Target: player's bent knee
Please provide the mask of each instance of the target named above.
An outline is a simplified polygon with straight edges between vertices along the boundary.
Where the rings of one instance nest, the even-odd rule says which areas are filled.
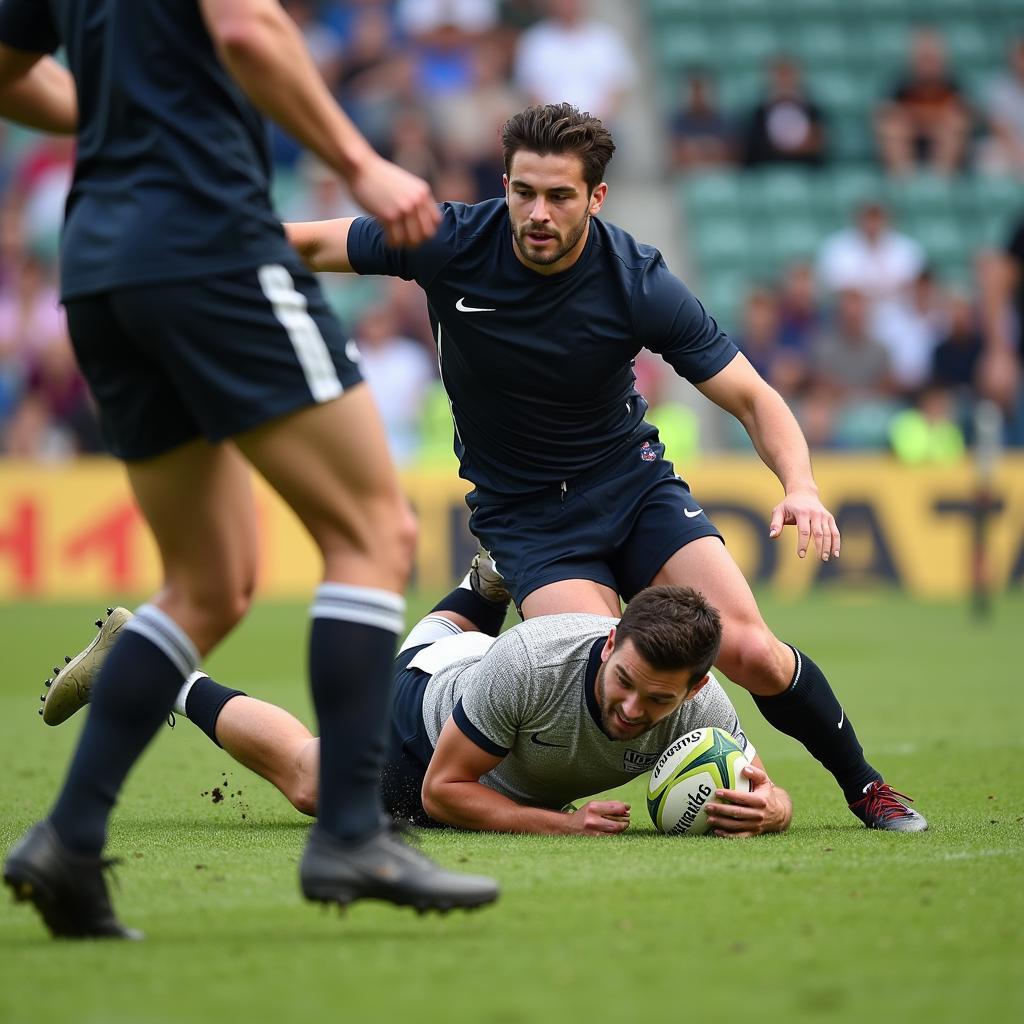
[[[792,669],[787,663],[793,657],[764,624],[759,625],[742,625],[727,631],[719,657],[716,664],[731,680],[753,693],[763,695],[783,692],[791,682]]]

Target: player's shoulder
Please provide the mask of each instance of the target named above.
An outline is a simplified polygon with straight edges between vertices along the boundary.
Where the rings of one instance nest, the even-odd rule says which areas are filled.
[[[593,218],[591,223],[595,231],[595,245],[606,257],[619,263],[626,271],[641,272],[663,263],[662,254],[655,246],[641,242],[624,229],[600,218]]]
[[[461,238],[467,240],[477,235],[486,234],[494,230],[503,229],[507,221],[507,208],[503,197],[500,197],[473,203],[447,201],[441,204],[442,217],[454,227]]]

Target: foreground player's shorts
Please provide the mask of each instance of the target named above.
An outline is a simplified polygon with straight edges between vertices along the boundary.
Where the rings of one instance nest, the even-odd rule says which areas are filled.
[[[480,499],[474,492],[469,495],[471,531],[490,553],[518,607],[531,592],[551,583],[569,579],[593,580],[617,591],[626,601],[649,584],[671,555],[696,538],[721,535],[664,456],[664,447],[655,436],[638,443],[606,467],[549,489],[537,496],[495,504]]]
[[[68,325],[79,363],[99,406],[101,425],[109,449],[121,459],[136,460],[156,456],[201,436],[216,443],[297,409],[334,398],[362,379],[348,351],[348,337],[327,305],[313,276],[299,265],[270,264],[257,269],[221,274],[198,280],[144,286],[67,300]]]

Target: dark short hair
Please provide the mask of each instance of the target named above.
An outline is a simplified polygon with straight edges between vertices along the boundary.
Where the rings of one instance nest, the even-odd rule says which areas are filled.
[[[616,643],[631,640],[637,652],[655,669],[672,671],[687,668],[691,670],[690,687],[704,677],[717,658],[721,643],[722,625],[719,613],[701,593],[690,587],[672,586],[656,586],[641,591],[628,604],[617,628]]]
[[[615,145],[609,132],[598,118],[581,111],[570,103],[561,103],[532,106],[508,119],[502,128],[502,142],[505,171],[509,173],[514,155],[521,149],[542,155],[571,153],[581,159],[584,180],[590,193],[603,181],[605,169],[615,151]]]

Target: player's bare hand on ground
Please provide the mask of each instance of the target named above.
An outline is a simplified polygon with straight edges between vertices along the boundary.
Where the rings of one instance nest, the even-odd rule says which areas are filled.
[[[772,831],[779,831],[788,816],[787,806],[780,798],[779,793],[764,771],[751,764],[743,769],[743,775],[750,779],[754,789],[748,792],[726,789],[715,790],[716,802],[706,804],[707,817],[715,836],[735,838],[749,837]]]
[[[814,491],[792,491],[773,509],[769,534],[772,539],[780,537],[784,526],[797,526],[797,550],[800,558],[804,558],[811,543],[822,561],[828,561],[830,557],[839,557],[841,541],[840,533],[834,517]]]
[[[440,220],[440,213],[428,184],[416,176],[374,154],[349,183],[354,198],[369,213],[376,217],[383,228],[388,245],[397,247],[416,246],[434,235]]]
[[[616,801],[590,801],[581,808],[569,815],[571,822],[570,831],[574,833],[597,835],[617,834],[623,832],[629,825],[630,805]]]

